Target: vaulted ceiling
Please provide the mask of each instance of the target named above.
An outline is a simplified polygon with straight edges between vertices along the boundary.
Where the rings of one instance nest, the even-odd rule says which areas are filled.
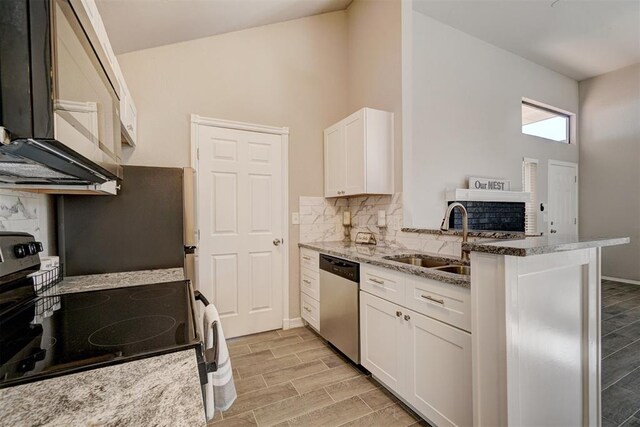
[[[640,1],[635,0],[419,0],[413,0],[413,9],[473,36],[579,81],[591,77],[640,62]]]
[[[346,9],[353,0],[126,0],[96,0],[101,15],[114,50],[118,54],[195,39],[314,15],[334,11]]]

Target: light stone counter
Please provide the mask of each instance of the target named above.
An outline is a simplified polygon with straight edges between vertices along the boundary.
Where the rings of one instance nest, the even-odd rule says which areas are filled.
[[[0,390],[0,426],[35,425],[58,426],[80,425],[173,426],[206,426],[202,395],[195,350],[191,349],[119,364],[6,388]],[[68,277],[48,292],[61,294],[184,280],[183,268],[153,270]]]
[[[516,256],[527,256],[569,251],[581,249],[612,246],[630,243],[629,237],[605,238],[590,238],[579,236],[546,235],[537,237],[529,237],[521,239],[494,241],[476,242],[464,244],[463,248],[473,252],[483,252],[501,255]]]
[[[353,261],[364,263],[386,268],[400,272],[436,280],[450,284],[467,288],[470,286],[470,277],[465,275],[456,274],[428,268],[401,263],[384,257],[395,257],[403,255],[416,254],[423,255],[457,264],[464,263],[458,258],[444,257],[440,255],[430,254],[422,252],[379,245],[357,245],[352,242],[333,241],[335,242],[327,242],[299,243],[299,247],[315,250],[319,252]]]
[[[206,426],[196,358],[194,349],[139,360],[6,388],[0,390],[0,426],[32,425],[43,426],[99,425],[110,426],[122,425],[131,426]]]
[[[124,272],[101,274],[65,277],[63,281],[57,285],[55,293],[62,294],[112,288],[134,286],[157,283],[185,280],[183,268],[172,268],[170,269],[146,270],[140,271]]]

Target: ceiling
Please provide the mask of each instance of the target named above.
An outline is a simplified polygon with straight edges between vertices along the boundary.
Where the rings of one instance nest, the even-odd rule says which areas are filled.
[[[210,36],[299,18],[328,12],[347,9],[352,0],[134,0],[96,0],[99,9],[115,53],[118,54]]]
[[[640,0],[418,0],[414,0],[413,9],[459,30],[579,81],[640,62]]]

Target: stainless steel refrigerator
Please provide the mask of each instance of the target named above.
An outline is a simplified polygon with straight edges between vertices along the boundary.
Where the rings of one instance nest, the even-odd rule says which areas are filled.
[[[66,276],[181,267],[185,269],[186,277],[193,279],[196,238],[194,231],[194,171],[190,168],[176,168],[124,166],[122,187],[117,196],[79,196],[71,195],[57,196],[57,233],[58,253],[64,266]]]

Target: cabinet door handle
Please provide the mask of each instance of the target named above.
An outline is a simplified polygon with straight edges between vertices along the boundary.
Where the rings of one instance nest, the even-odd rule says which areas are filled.
[[[374,278],[370,278],[371,283],[372,282],[380,285],[384,285],[384,280],[382,280]]]
[[[305,305],[304,309],[305,311],[310,312],[312,311],[307,307]]]
[[[305,279],[303,279],[303,282],[310,285],[311,283],[311,282]]]
[[[400,311],[396,311],[396,315],[397,317],[401,317],[402,316],[402,312]]]
[[[428,295],[421,295],[421,297],[430,301],[437,303],[441,305],[444,305],[444,300],[438,299],[435,298]]]
[[[410,315],[404,315],[404,319],[405,321],[409,321],[410,319]]]

